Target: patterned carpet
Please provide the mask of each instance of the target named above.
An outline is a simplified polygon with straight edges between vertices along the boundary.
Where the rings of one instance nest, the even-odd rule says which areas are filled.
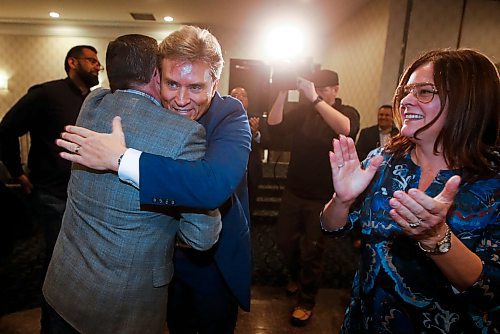
[[[11,252],[4,251],[1,255],[0,266],[0,300],[2,301],[0,305],[0,315],[26,309],[32,308],[38,306],[40,301],[42,277],[41,278],[42,264],[45,258],[44,251],[44,243],[40,229],[34,229],[21,238],[13,239]]]
[[[41,278],[41,269],[44,258],[44,244],[40,228],[35,228],[26,235],[13,241],[13,247],[9,253],[3,253],[0,266],[0,315],[38,306],[40,298]],[[253,284],[261,286],[284,286],[286,282],[286,270],[280,253],[277,248],[274,238],[275,234],[275,225],[267,220],[261,222],[257,217],[252,224],[252,240],[254,263]],[[321,288],[349,288],[357,264],[357,253],[349,237],[342,239],[328,239],[325,256],[325,270],[322,280]]]
[[[283,259],[275,241],[275,224],[258,222],[258,218],[252,223],[252,240],[254,268],[253,271],[253,283],[257,285],[266,286],[285,286],[287,277],[287,271],[283,262]],[[322,277],[321,287],[338,289],[341,288],[350,288],[353,277],[356,269],[358,253],[352,244],[351,237],[333,239],[328,238],[326,243],[325,258],[325,270]]]

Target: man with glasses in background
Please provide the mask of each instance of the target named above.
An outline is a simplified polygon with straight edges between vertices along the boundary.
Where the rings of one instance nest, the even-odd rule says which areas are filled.
[[[20,183],[24,192],[30,195],[36,219],[43,225],[46,248],[42,277],[44,277],[59,232],[67,198],[66,192],[71,170],[71,163],[61,158],[58,154],[61,150],[56,146],[55,142],[66,125],[75,123],[84,100],[92,87],[98,84],[98,73],[103,69],[97,57],[97,51],[94,47],[86,45],[79,45],[70,49],[65,58],[64,66],[67,74],[67,78],[47,82],[33,86],[28,91],[5,115],[0,124],[0,144],[2,148],[2,159],[12,178]],[[29,132],[31,141],[28,159],[28,166],[29,172],[25,172],[21,163],[18,137],[22,136]]]

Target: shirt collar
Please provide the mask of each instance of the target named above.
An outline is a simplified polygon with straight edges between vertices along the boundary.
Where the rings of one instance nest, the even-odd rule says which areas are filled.
[[[152,96],[144,92],[138,90],[132,89],[127,89],[123,90],[115,90],[118,91],[127,92],[145,97],[150,100],[156,105],[162,107],[161,103],[155,98]]]

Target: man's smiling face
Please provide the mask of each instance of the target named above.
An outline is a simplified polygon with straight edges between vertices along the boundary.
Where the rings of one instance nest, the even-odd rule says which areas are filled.
[[[208,109],[217,87],[218,81],[213,79],[210,73],[210,68],[206,63],[197,61],[193,62],[164,59],[162,61],[162,71],[160,92],[163,106],[179,114],[187,117],[193,120],[198,120]]]

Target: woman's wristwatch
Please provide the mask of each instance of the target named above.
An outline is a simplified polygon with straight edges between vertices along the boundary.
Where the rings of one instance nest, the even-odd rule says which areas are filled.
[[[422,251],[427,254],[434,255],[444,254],[448,252],[451,248],[451,230],[447,224],[446,227],[446,231],[444,236],[441,240],[437,242],[435,247],[433,248],[435,249],[428,249],[422,246],[420,242],[417,242],[417,244]]]

